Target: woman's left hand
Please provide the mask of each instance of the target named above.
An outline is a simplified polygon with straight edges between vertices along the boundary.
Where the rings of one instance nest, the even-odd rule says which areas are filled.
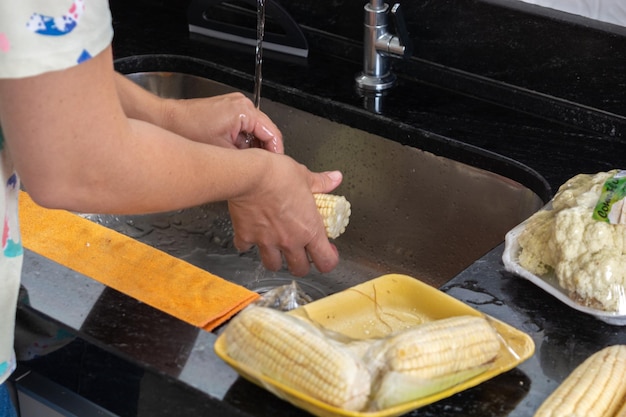
[[[171,107],[169,114],[165,114],[167,129],[193,140],[218,146],[233,148],[249,148],[251,136],[256,139],[262,148],[275,153],[284,153],[283,141],[281,132],[266,114],[255,108],[251,100],[240,93],[231,93],[212,97],[181,100],[170,100],[166,107]]]
[[[237,92],[203,98],[181,99],[165,99],[149,92],[121,74],[117,73],[115,78],[118,96],[127,117],[149,122],[193,141],[229,148],[249,148],[251,136],[257,139],[261,147],[271,152],[282,154],[284,150],[282,135],[280,131],[267,115],[256,108],[251,100],[241,93]]]

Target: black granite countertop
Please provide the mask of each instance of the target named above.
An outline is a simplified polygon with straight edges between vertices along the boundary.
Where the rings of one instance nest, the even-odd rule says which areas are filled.
[[[573,174],[623,167],[626,148],[623,137],[626,91],[619,68],[626,58],[626,42],[619,28],[563,19],[559,16],[529,14],[527,8],[509,8],[496,1],[415,1],[407,9],[409,29],[416,38],[416,57],[394,64],[400,83],[384,98],[381,110],[372,111],[354,89],[353,78],[360,68],[361,5],[336,0],[332,3],[294,1],[285,6],[303,26],[311,47],[308,59],[265,54],[263,96],[268,98],[441,155],[508,176],[529,187],[547,201],[557,187]],[[22,283],[30,301],[21,301],[18,313],[69,329],[74,338],[56,352],[20,364],[20,370],[31,369],[119,416],[182,416],[193,415],[230,416],[301,416],[307,414],[242,379],[212,353],[216,334],[199,330],[27,250]],[[542,400],[584,357],[607,345],[626,342],[626,334],[620,326],[611,326],[566,306],[527,281],[505,272],[501,260],[503,248],[501,244],[442,287],[443,291],[530,334],[536,345],[536,353],[520,366],[481,385],[408,414],[412,416],[530,416]],[[166,1],[113,1],[115,32],[114,49],[117,68],[123,72],[161,70],[186,72],[209,77],[251,92],[254,59],[252,49],[189,38],[182,2]],[[585,73],[590,81],[571,85]],[[602,59],[590,56],[593,49]]]
[[[209,334],[31,252],[26,252],[23,286],[27,289],[30,302],[21,304],[19,314],[56,325],[69,330],[75,337],[55,352],[21,363],[16,376],[33,371],[117,415],[131,417],[145,415],[170,417],[203,415],[228,416],[303,416],[308,414],[241,378],[214,354],[213,347],[218,331]],[[622,327],[607,324],[595,318],[573,310],[529,282],[504,271],[501,260],[503,248],[501,244],[441,288],[446,293],[529,334],[535,343],[535,355],[517,367],[478,386],[407,414],[416,417],[466,416],[497,417],[504,416],[529,417],[553,389],[584,359],[604,346],[626,343],[626,334]]]

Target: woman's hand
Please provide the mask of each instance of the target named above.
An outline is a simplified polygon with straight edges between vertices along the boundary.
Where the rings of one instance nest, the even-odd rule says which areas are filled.
[[[313,198],[313,193],[329,193],[342,182],[341,173],[337,171],[314,173],[289,157],[275,155],[271,172],[267,172],[260,186],[244,197],[229,200],[229,208],[235,231],[234,245],[241,251],[246,251],[257,244],[264,266],[274,272],[282,267],[284,257],[291,275],[304,276],[309,272],[311,261],[321,273],[331,271],[338,263],[339,259],[337,249],[329,241],[326,235],[324,225]]]
[[[250,134],[259,141],[262,148],[275,153],[284,153],[282,136],[279,130],[267,115],[255,108],[251,100],[240,93],[232,93],[208,98],[191,99],[170,101],[169,106],[175,107],[167,117],[172,121],[169,125],[170,130],[195,141],[231,148],[250,148]]]
[[[183,99],[163,99],[145,90],[121,74],[116,74],[116,87],[125,113],[129,117],[147,121],[193,141],[229,148],[250,148],[249,135],[253,135],[261,144],[262,148],[275,153],[285,153],[281,132],[268,116],[256,108],[250,99],[240,93],[232,93],[205,98]]]

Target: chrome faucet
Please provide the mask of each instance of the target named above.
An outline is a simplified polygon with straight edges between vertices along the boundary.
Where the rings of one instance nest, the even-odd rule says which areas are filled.
[[[365,14],[364,29],[364,51],[363,72],[356,77],[357,86],[362,90],[379,92],[392,87],[395,83],[396,77],[390,70],[390,57],[409,58],[412,53],[412,45],[399,3],[394,4],[391,8],[382,0],[371,0],[364,7]],[[395,35],[388,31],[389,21],[389,15],[393,18],[395,25]]]

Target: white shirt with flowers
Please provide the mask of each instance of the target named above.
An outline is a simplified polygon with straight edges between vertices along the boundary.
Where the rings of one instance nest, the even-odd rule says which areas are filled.
[[[108,0],[26,0],[12,1],[0,0],[0,78],[20,78],[39,75],[46,72],[66,69],[79,64],[102,52],[111,42],[113,35]],[[2,235],[0,253],[0,384],[6,380],[16,366],[13,346],[17,298],[19,290],[23,253],[19,230],[17,199],[20,185],[18,176],[14,169],[0,125],[0,218]],[[69,123],[74,115],[68,115]]]

